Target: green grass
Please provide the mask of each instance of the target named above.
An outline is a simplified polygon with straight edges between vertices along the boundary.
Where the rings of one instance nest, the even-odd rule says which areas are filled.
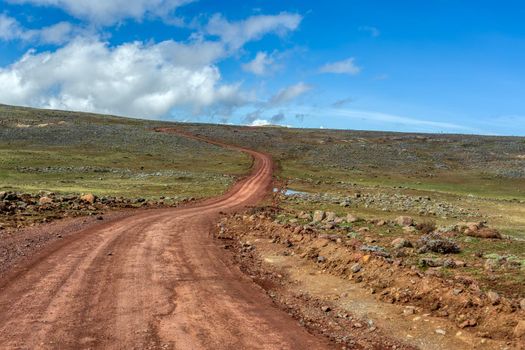
[[[177,197],[205,197],[217,195],[225,191],[239,175],[245,174],[251,166],[251,159],[245,154],[173,135],[153,132],[155,126],[178,126],[174,124],[87,114],[6,107],[0,106],[0,190],[12,190],[32,193],[43,191],[62,193],[93,193],[99,195],[154,198],[162,196]],[[45,127],[37,126],[47,122]],[[31,126],[20,128],[21,124]]]

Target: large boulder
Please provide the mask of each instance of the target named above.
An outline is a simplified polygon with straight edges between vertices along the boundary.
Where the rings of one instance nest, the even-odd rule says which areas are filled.
[[[468,236],[480,238],[486,238],[501,239],[503,238],[500,232],[494,229],[489,228],[485,227],[484,223],[467,223],[467,227],[464,231],[464,234]]]

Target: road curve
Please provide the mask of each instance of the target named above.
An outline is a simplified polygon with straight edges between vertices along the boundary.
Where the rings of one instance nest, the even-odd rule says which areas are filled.
[[[221,211],[232,212],[257,203],[270,190],[273,164],[270,157],[259,152],[228,146],[253,155],[254,163],[251,174],[236,184],[224,195],[182,208],[151,210],[85,229],[54,245],[13,274],[0,281],[0,349],[324,349],[330,347],[328,343],[306,332],[295,320],[275,307],[263,291],[231,264],[220,247],[213,242],[211,233]]]

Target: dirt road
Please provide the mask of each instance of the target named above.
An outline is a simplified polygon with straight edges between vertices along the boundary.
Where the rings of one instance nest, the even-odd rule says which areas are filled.
[[[258,202],[267,194],[271,186],[272,162],[268,155],[243,149],[255,158],[251,175],[238,183],[225,195],[183,208],[146,211],[85,229],[49,246],[37,256],[0,281],[0,349],[264,349],[321,349],[331,347],[323,340],[309,334],[293,319],[275,307],[265,293],[226,259],[223,249],[212,240],[212,231],[221,212],[230,212]]]

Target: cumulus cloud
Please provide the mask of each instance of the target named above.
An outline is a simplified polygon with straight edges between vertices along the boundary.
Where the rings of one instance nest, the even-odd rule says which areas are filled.
[[[169,40],[158,43],[135,42],[112,45],[103,41],[95,34],[101,27],[82,24],[80,28],[64,22],[36,30],[24,28],[16,19],[0,14],[0,41],[20,40],[31,43],[60,45],[55,51],[29,50],[24,56],[8,66],[0,68],[1,103],[146,117],[163,117],[181,108],[193,112],[216,116],[231,114],[232,109],[255,101],[254,92],[244,93],[239,83],[223,84],[217,62],[238,53],[243,45],[271,33],[281,36],[297,28],[303,18],[298,14],[281,13],[277,15],[256,15],[241,21],[228,21],[220,15],[213,16],[204,27],[189,36],[188,42],[178,42]],[[100,24],[109,25],[126,18],[140,19],[151,14],[159,15],[190,1],[180,0],[134,0],[125,7],[122,1],[9,0],[14,3],[30,3],[34,5],[60,7],[74,16]],[[310,89],[308,85],[300,83],[281,91],[267,102],[255,106],[264,110],[271,104],[276,106],[292,100]],[[244,68],[256,74],[263,74],[272,69],[273,55],[262,52],[256,55],[254,61],[247,63]],[[250,122],[262,118],[250,117]],[[91,28],[91,32],[81,28]]]
[[[219,37],[221,41],[228,45],[231,49],[235,50],[241,47],[247,42],[259,39],[266,34],[270,33],[274,33],[282,37],[289,32],[297,29],[302,21],[302,16],[284,12],[277,15],[258,15],[252,16],[244,20],[235,22],[230,22],[221,15],[217,14],[212,17],[205,28],[207,34]]]
[[[21,40],[19,41],[32,42],[46,44],[55,44],[59,45],[64,43],[71,39],[74,34],[80,31],[67,22],[62,22],[46,27],[39,29],[28,29],[24,27],[15,19],[4,14],[0,14],[0,40],[8,41]]]
[[[312,86],[304,83],[300,81],[298,84],[292,85],[281,90],[275,95],[271,98],[268,104],[272,106],[280,105],[291,101],[302,95],[312,89]]]
[[[270,69],[271,71],[271,67],[274,63],[274,58],[264,52],[258,52],[253,60],[241,66],[244,71],[250,72],[256,75],[263,75],[267,74]]]
[[[40,6],[54,7],[59,8],[77,18],[101,25],[108,25],[116,23],[129,18],[141,21],[146,16],[165,17],[172,13],[176,8],[194,1],[192,0],[90,0],[7,0],[11,3],[18,4],[30,4]]]
[[[372,37],[376,37],[380,36],[381,33],[379,29],[373,26],[361,26],[360,28],[359,26],[359,31],[365,32],[369,33]]]
[[[2,103],[29,105],[42,107],[88,111],[146,117],[157,117],[165,115],[175,107],[189,108],[196,112],[216,104],[229,105],[237,105],[245,102],[239,85],[224,85],[220,83],[221,77],[218,68],[203,61],[199,67],[185,51],[190,49],[172,41],[166,41],[158,44],[130,43],[112,47],[106,43],[94,40],[77,39],[54,52],[37,53],[31,50],[14,64],[0,70],[0,85],[3,91],[0,97]],[[207,49],[198,46],[197,52]]]
[[[355,64],[355,58],[349,58],[344,60],[335,62],[329,63],[320,68],[320,72],[323,73],[344,74],[355,75],[361,72],[361,68]]]

